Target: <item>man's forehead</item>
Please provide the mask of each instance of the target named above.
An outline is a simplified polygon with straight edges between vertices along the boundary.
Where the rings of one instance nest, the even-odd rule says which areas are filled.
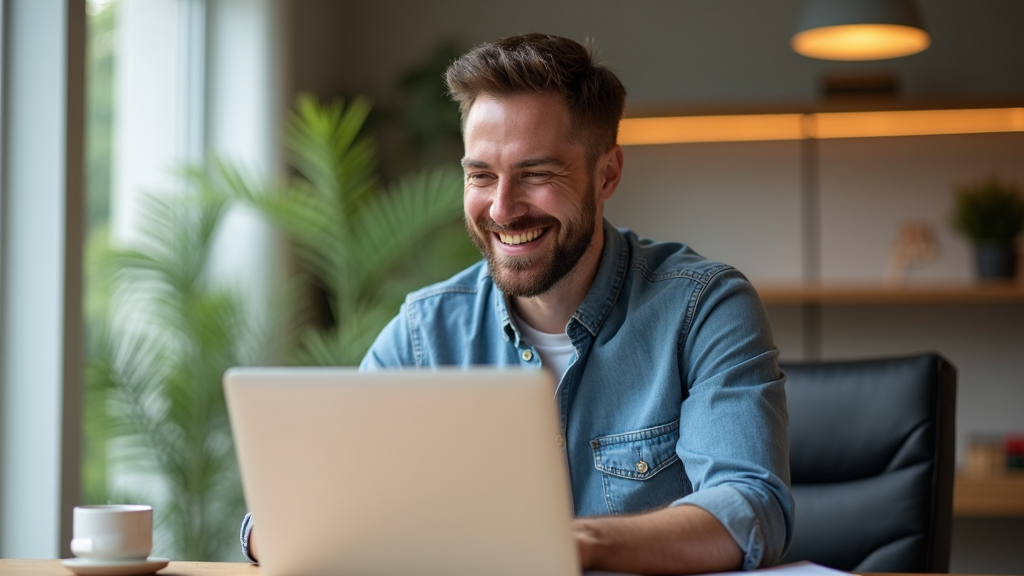
[[[463,167],[487,167],[486,163],[499,161],[503,164],[514,164],[518,167],[525,167],[548,163],[564,164],[579,152],[573,149],[581,144],[573,139],[569,116],[561,96],[556,94],[523,94],[507,97],[481,96],[473,104],[464,127],[465,157]]]

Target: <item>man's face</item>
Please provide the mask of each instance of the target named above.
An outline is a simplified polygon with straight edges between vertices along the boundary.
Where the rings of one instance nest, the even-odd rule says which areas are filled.
[[[593,167],[587,165],[584,145],[570,140],[570,119],[561,96],[529,94],[497,99],[484,95],[477,98],[467,115],[464,132],[465,152],[463,163],[465,174],[464,212],[469,236],[487,260],[495,284],[506,294],[512,296],[536,296],[547,291],[569,273],[590,247],[600,219],[594,183]]]

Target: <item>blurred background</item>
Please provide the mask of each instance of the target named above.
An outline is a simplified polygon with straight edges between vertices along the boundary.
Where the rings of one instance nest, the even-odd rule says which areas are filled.
[[[928,50],[905,58],[862,62],[815,61],[791,50],[801,0],[490,1],[342,0],[4,0],[5,147],[31,153],[38,134],[62,133],[52,157],[58,174],[85,182],[50,205],[21,204],[47,166],[4,154],[4,354],[1,557],[67,557],[67,517],[73,504],[130,501],[153,503],[159,514],[155,555],[181,559],[241,560],[236,535],[244,508],[220,391],[219,373],[232,364],[353,364],[408,290],[444,278],[477,258],[461,230],[458,161],[461,151],[457,109],[445,98],[440,76],[448,62],[478,43],[532,30],[590,41],[627,87],[627,117],[929,108],[959,109],[1024,106],[1024,4],[1016,0],[920,0],[918,6],[932,39]],[[701,254],[737,266],[762,290],[783,360],[838,359],[938,350],[959,368],[957,452],[961,469],[982,449],[994,450],[1001,470],[1005,445],[1024,432],[1024,372],[1016,362],[1024,351],[1024,294],[1017,279],[1002,281],[995,296],[976,280],[971,242],[951,226],[957,189],[993,177],[1012,186],[1024,182],[1024,131],[855,138],[626,145],[623,183],[605,210],[610,222],[649,237],[687,243]],[[1001,500],[982,511],[959,508],[955,521],[951,572],[1024,573],[1024,488],[1018,480]],[[893,262],[909,231],[928,245],[918,256]],[[810,295],[816,285],[844,288],[847,296],[821,299]]]

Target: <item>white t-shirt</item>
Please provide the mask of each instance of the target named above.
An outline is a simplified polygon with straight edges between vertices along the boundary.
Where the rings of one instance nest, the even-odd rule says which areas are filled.
[[[533,345],[540,357],[543,368],[551,370],[557,381],[561,380],[570,363],[575,352],[574,347],[570,339],[564,332],[553,334],[539,331],[530,326],[509,306],[511,317],[524,339]]]

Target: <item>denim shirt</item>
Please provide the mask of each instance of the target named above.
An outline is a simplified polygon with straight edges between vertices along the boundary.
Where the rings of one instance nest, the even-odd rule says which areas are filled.
[[[576,516],[636,513],[672,505],[691,504],[705,509],[721,521],[744,552],[744,569],[773,565],[790,545],[793,522],[793,500],[789,489],[788,428],[784,383],[765,310],[750,283],[734,268],[702,258],[685,245],[643,240],[628,230],[617,230],[605,221],[605,242],[595,282],[565,329],[576,354],[555,390]],[[488,365],[541,368],[541,358],[511,322],[504,295],[496,288],[483,261],[446,281],[411,293],[362,361],[361,369]]]

